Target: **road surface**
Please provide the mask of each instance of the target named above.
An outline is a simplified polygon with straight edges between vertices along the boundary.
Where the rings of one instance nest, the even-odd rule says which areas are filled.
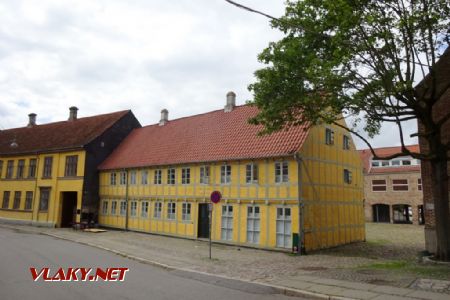
[[[256,299],[301,299],[278,294],[273,288],[231,280],[225,280],[217,277],[181,271],[169,271],[122,257],[103,250],[38,234],[26,233],[19,231],[0,227],[0,300],[16,299],[21,300],[31,299],[36,300],[63,299],[67,300],[74,299],[174,299],[184,300],[195,299],[235,300],[242,299],[248,300]],[[41,278],[35,282],[31,277],[30,267],[34,267],[38,270],[47,266],[53,274],[60,268],[79,267],[97,268],[122,267],[129,269],[123,282],[105,282],[101,280],[94,282],[45,282]]]

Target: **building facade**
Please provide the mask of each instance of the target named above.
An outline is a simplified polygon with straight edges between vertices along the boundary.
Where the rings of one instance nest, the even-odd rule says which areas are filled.
[[[365,239],[364,223],[362,166],[360,158],[349,135],[337,126],[296,127],[266,136],[258,136],[261,127],[248,124],[247,120],[258,112],[253,106],[235,106],[235,95],[231,91],[227,96],[226,109],[169,121],[167,110],[162,110],[160,123],[134,130],[100,167],[100,193],[99,222],[102,226],[196,239],[209,237],[208,205],[212,191],[220,191],[222,200],[212,208],[211,237],[213,241],[262,248],[290,249],[297,246],[296,236],[300,239],[301,247],[308,250],[330,247]]]
[[[37,125],[35,114],[30,114],[28,126],[0,131],[0,220],[12,222],[55,227],[65,227],[70,226],[75,222],[96,220],[99,199],[98,194],[98,176],[97,167],[132,129],[141,126],[130,111],[123,111],[114,113],[83,118],[77,118],[77,107],[71,107],[68,121]]]
[[[388,160],[374,160],[370,149],[359,150],[364,166],[364,189],[365,217],[367,222],[379,222],[409,224],[424,224],[425,221],[424,212],[422,187],[421,168],[420,161],[406,156]],[[401,152],[400,147],[387,147],[374,149],[378,156],[387,156]],[[413,152],[419,152],[419,145],[412,145],[407,148]]]

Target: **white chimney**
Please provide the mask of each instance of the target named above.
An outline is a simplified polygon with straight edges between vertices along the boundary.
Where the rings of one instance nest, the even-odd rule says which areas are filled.
[[[161,109],[161,118],[159,122],[159,126],[163,126],[164,125],[168,122],[168,111],[167,109],[163,109],[162,111]]]
[[[29,116],[29,122],[27,126],[28,127],[32,127],[36,125],[36,116],[38,116],[34,113],[31,113],[27,116]]]
[[[72,121],[78,120],[77,119],[77,114],[78,108],[74,106],[73,106],[69,108],[70,113],[69,115],[69,119],[67,120]]]
[[[231,112],[234,108],[236,105],[236,94],[232,91],[231,91],[227,93],[226,98],[226,104],[224,108],[224,111],[227,112]]]

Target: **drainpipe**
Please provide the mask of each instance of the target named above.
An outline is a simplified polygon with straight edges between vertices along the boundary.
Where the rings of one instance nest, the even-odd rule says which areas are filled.
[[[304,243],[304,206],[302,194],[303,189],[302,180],[302,170],[301,168],[302,160],[298,153],[294,153],[294,158],[297,162],[298,180],[298,212],[299,216],[298,221],[298,230],[299,234],[298,245],[298,251],[299,255],[305,254]]]
[[[126,192],[125,196],[126,206],[126,215],[125,226],[125,230],[128,231],[129,212],[128,193],[129,184],[127,183],[129,182],[128,177],[128,170],[124,170],[126,173]]]
[[[32,203],[32,217],[31,221],[33,226],[34,217],[34,214],[36,202],[36,198],[38,182],[38,178],[39,162],[39,157],[37,153],[36,154],[36,161],[35,180],[35,184]],[[36,219],[36,223],[38,221],[39,207],[37,207]]]

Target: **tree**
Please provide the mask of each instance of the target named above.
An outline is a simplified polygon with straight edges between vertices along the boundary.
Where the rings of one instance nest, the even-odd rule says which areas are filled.
[[[253,104],[260,108],[260,113],[249,122],[264,125],[263,133],[270,133],[287,127],[308,124],[330,123],[344,128],[363,140],[371,150],[375,159],[390,159],[405,155],[430,162],[432,171],[433,198],[436,211],[437,259],[450,261],[450,220],[447,164],[450,145],[442,141],[443,126],[450,120],[450,111],[437,121],[433,116],[433,108],[450,85],[438,88],[435,67],[439,57],[450,44],[450,3],[446,0],[317,0],[287,1],[285,15],[278,19],[230,1],[225,1],[271,18],[271,25],[284,33],[284,37],[279,41],[271,43],[257,58],[268,67],[255,71],[256,81],[248,87],[254,96]],[[371,138],[379,133],[382,122],[397,124],[402,151],[388,157],[378,157],[370,143],[356,127],[364,124],[363,129]],[[410,152],[404,143],[403,122],[416,119],[424,130],[415,134],[428,143],[429,149],[426,153]],[[349,129],[337,122],[343,116],[354,116]],[[421,90],[415,89],[417,81],[427,76],[427,83]]]

